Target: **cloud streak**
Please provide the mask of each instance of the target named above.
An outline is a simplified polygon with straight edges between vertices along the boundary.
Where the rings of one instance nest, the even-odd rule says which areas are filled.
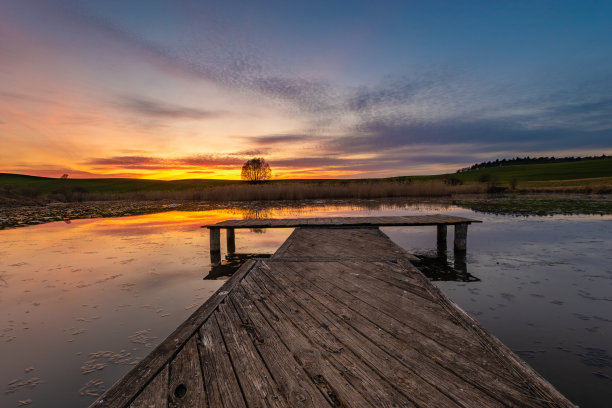
[[[136,115],[148,117],[168,119],[190,119],[194,120],[211,119],[216,119],[227,115],[227,112],[221,111],[211,111],[202,109],[180,106],[152,100],[137,96],[126,96],[120,100],[117,104],[119,108],[128,110]]]
[[[184,169],[192,169],[196,168],[200,171],[206,171],[206,169],[198,169],[202,167],[216,169],[234,169],[243,164],[244,158],[234,155],[198,155],[193,156],[170,158],[166,158],[147,156],[125,156],[103,157],[93,158],[81,164],[91,166],[93,166],[98,169],[107,168],[120,168],[136,170],[161,170]]]

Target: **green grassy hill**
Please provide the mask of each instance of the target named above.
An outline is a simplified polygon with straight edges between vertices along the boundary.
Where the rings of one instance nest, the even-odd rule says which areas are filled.
[[[513,179],[522,187],[537,187],[605,185],[612,185],[612,158],[604,159],[557,163],[510,165],[472,170],[458,173],[424,176],[409,176],[373,179],[334,179],[309,180],[305,179],[272,181],[275,183],[337,183],[348,184],[358,182],[415,182],[456,178],[465,183],[477,183],[487,179],[501,185],[509,185]],[[191,179],[170,181],[118,178],[92,179],[66,179],[48,178],[14,174],[0,173],[0,195],[7,197],[14,195],[33,198],[53,194],[79,193],[86,194],[186,191],[218,186],[242,184],[241,181],[229,180]]]
[[[91,193],[114,193],[137,192],[166,191],[183,191],[216,186],[240,183],[239,181],[225,180],[191,179],[169,181],[140,179],[118,178],[83,179],[66,179],[50,178],[4,173],[0,173],[0,189],[4,186],[9,185],[17,191],[22,190],[29,190],[43,194],[49,194],[66,190],[73,190]]]
[[[507,183],[514,179],[520,182],[539,181],[550,181],[594,179],[612,177],[612,159],[601,159],[597,160],[588,160],[571,162],[536,164],[511,165],[471,170],[453,175],[465,182],[477,182],[485,174],[495,177],[500,182]]]

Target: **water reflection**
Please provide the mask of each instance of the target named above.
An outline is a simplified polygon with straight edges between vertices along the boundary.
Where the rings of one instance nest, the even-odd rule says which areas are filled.
[[[479,282],[480,279],[470,274],[467,269],[467,260],[465,255],[458,254],[454,256],[451,263],[446,252],[441,252],[437,250],[424,253],[414,253],[419,260],[412,263],[427,277],[433,281],[475,282]]]
[[[519,354],[579,406],[606,406],[612,397],[612,345],[612,296],[612,216],[554,216],[541,218],[478,214],[456,206],[395,200],[317,201],[285,207],[270,204],[211,211],[178,211],[114,219],[76,220],[0,231],[0,353],[3,357],[0,383],[6,390],[0,394],[0,406],[16,406],[18,401],[32,400],[35,406],[85,406],[130,369],[133,363],[147,354],[223,284],[224,271],[217,270],[207,279],[201,279],[210,272],[208,231],[199,227],[228,219],[255,217],[265,208],[265,218],[412,215],[439,213],[482,219],[484,223],[470,226],[467,259],[437,256],[435,227],[400,227],[383,229],[396,243],[412,253],[420,254],[422,266],[443,292]],[[234,251],[222,246],[220,258],[226,266],[237,265],[250,254],[272,254],[290,234],[292,229],[268,229],[264,235],[237,229]]]
[[[207,275],[202,279],[213,280],[230,277],[235,272],[247,261],[254,258],[269,258],[272,254],[236,253],[227,253],[224,260],[217,263],[213,263]]]
[[[446,253],[436,250],[423,253],[414,253],[419,260],[411,262],[429,279],[435,281],[474,282],[479,282],[480,279],[470,274],[467,270],[467,259],[465,254],[457,254],[450,261]],[[213,280],[230,277],[246,262],[250,259],[257,258],[269,258],[273,254],[238,253],[228,252],[225,256],[222,262],[219,254],[215,255],[211,252],[211,267],[204,279]]]

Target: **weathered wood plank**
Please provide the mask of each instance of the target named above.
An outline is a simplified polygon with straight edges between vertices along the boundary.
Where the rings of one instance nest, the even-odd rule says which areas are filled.
[[[242,220],[220,223],[210,228],[264,228],[297,227],[270,260],[249,262],[150,355],[92,406],[126,407],[130,404],[161,406],[258,407],[269,406],[349,406],[353,407],[388,406],[454,407],[485,406],[567,407],[572,406],[562,395],[447,298],[409,262],[409,255],[378,229],[378,225],[455,225],[459,229],[473,221],[462,217],[432,215],[428,216],[348,217],[270,220]]]
[[[358,262],[353,263],[356,272],[367,275],[373,278],[381,280],[413,294],[421,297],[431,302],[435,302],[435,298],[426,288],[421,285],[421,282],[414,278],[415,272],[421,273],[408,261],[404,261],[401,265],[388,262],[380,262],[385,259],[371,260],[353,260]]]
[[[91,407],[123,407],[128,405],[134,398],[162,369],[168,363],[214,311],[227,294],[231,292],[234,287],[250,270],[255,264],[255,260],[249,260],[214,294],[169,336],[138,364],[93,403]]]
[[[327,309],[326,318],[335,320],[337,324],[343,323],[350,326],[382,350],[384,350],[393,361],[400,362],[415,371],[413,375],[422,378],[449,397],[466,406],[499,406],[509,402],[523,406],[534,396],[516,391],[513,383],[509,385],[500,377],[481,370],[474,362],[463,358],[459,365],[448,364],[444,356],[449,354],[447,350],[440,350],[442,346],[431,347],[431,340],[424,338],[417,340],[425,344],[417,344],[415,334],[403,332],[402,335],[394,336],[397,331],[398,323],[387,319],[378,319],[379,313],[365,313],[371,320],[355,312],[348,306],[301,276],[283,268],[284,263],[273,263],[274,269],[282,268],[274,276],[282,286],[294,286],[307,293]],[[495,384],[495,390],[490,390],[490,384]],[[351,332],[340,328],[340,333]],[[467,376],[464,367],[469,368]],[[404,341],[408,336],[411,341]],[[437,358],[431,358],[432,353]],[[476,381],[470,380],[476,377]]]
[[[524,377],[518,376],[516,370],[508,370],[498,364],[496,353],[491,353],[489,344],[479,342],[480,346],[470,347],[463,343],[455,341],[451,338],[443,341],[432,339],[430,333],[414,330],[412,322],[408,319],[398,320],[381,313],[377,308],[359,300],[350,293],[333,288],[324,292],[326,296],[335,298],[351,310],[363,316],[371,322],[380,325],[385,331],[409,345],[410,349],[416,350],[419,354],[428,358],[465,379],[480,389],[484,385],[493,398],[498,392],[508,403],[515,401],[518,406],[541,406],[531,401],[533,397]],[[292,268],[303,278],[311,282],[318,287],[323,287],[328,283],[321,279],[309,279],[309,273],[299,273],[299,269]]]
[[[223,337],[242,391],[249,407],[288,407],[289,405],[279,390],[279,386],[274,380],[265,363],[254,346],[233,305],[226,303],[222,303],[215,314]]]
[[[304,262],[299,264],[305,275],[309,275],[315,279],[328,282],[334,286],[334,290],[346,291],[363,301],[370,304],[382,312],[399,321],[409,321],[412,327],[418,328],[422,331],[428,333],[431,337],[440,341],[445,341],[456,344],[456,339],[461,339],[463,345],[475,345],[475,340],[460,329],[456,322],[446,320],[440,321],[438,325],[431,326],[431,322],[439,318],[440,306],[434,303],[423,305],[407,294],[394,292],[385,292],[385,287],[380,285],[369,277],[363,277],[360,283],[346,278],[351,272],[349,267],[341,268],[330,268],[324,272],[317,264]]]
[[[523,388],[533,390],[536,401],[544,406],[575,407],[555,388],[515,354],[502,342],[483,328],[476,320],[464,311],[447,297],[444,293],[434,286],[432,289],[440,298],[441,302],[449,312],[456,316],[466,329],[472,331],[481,341],[497,358],[498,362],[509,370],[522,375],[524,379]]]
[[[241,408],[246,407],[240,387],[226,347],[219,329],[217,321],[213,314],[203,325],[199,332],[199,339],[198,343],[201,363],[205,387],[207,394],[210,407]]]
[[[268,301],[267,304],[272,303],[286,315],[303,333],[307,333],[311,344],[326,352],[325,356],[343,375],[345,381],[350,381],[354,387],[366,391],[365,397],[375,406],[380,407],[403,406],[415,405],[413,399],[399,390],[403,384],[392,383],[386,378],[381,376],[348,347],[333,336],[325,325],[311,318],[296,301],[294,297],[288,294],[264,276],[262,271],[265,266],[261,265],[250,274],[250,280],[260,287],[264,286],[267,290],[266,297]]]
[[[242,321],[243,327],[247,328],[253,342],[266,364],[276,382],[280,387],[279,391],[285,396],[290,406],[295,407],[323,407],[331,405],[316,387],[313,382],[306,374],[280,339],[275,331],[266,321],[246,294],[243,288],[237,288],[237,293],[230,298]],[[241,287],[249,283],[242,281]]]
[[[394,259],[401,258],[414,259],[416,258],[388,239],[386,235],[376,228],[359,229],[355,228],[342,229],[328,228],[323,229],[303,228],[296,228],[290,236],[272,257],[276,259],[307,257],[321,260],[344,259]]]
[[[429,225],[447,224],[451,225],[461,223],[476,223],[481,221],[464,217],[433,215],[426,215],[422,216],[405,216],[373,217],[339,217],[317,218],[275,219],[241,220],[228,220],[213,224],[209,224],[202,226],[208,228],[223,227],[246,228],[264,228],[311,227],[355,226],[355,227],[378,226],[406,226]]]
[[[195,336],[192,336],[175,358],[169,363],[169,382],[168,405],[171,408],[177,408],[208,407],[207,402],[198,350]]]
[[[168,407],[168,365],[166,365],[149,384],[137,397],[130,405],[130,407],[137,408],[164,408]]]
[[[340,320],[335,319],[339,310],[333,302],[326,303],[332,307],[328,309],[321,303],[302,288],[295,285],[291,280],[296,277],[286,268],[284,263],[270,263],[272,270],[266,270],[265,263],[258,269],[268,276],[267,280],[276,295],[282,291],[295,302],[296,307],[301,308],[305,313],[301,314],[300,320],[311,319],[314,326],[320,326],[324,328],[327,335],[335,337],[335,340],[351,351],[382,378],[389,383],[397,387],[400,392],[420,406],[425,407],[457,407],[460,403],[454,400],[451,393],[446,396],[425,380],[416,372],[399,359],[393,357],[381,349],[367,337],[353,329],[351,326]],[[371,325],[371,331],[378,331],[378,327]],[[457,386],[455,391],[460,390]]]
[[[308,340],[308,333],[304,333],[295,325],[295,321],[287,318],[285,310],[280,308],[270,298],[271,293],[265,288],[265,284],[261,287],[250,277],[246,280],[251,283],[243,287],[255,304],[260,312],[271,325],[275,327],[279,337],[308,374],[317,387],[327,394],[337,407],[345,407],[368,408],[374,406],[375,401],[357,377],[338,368],[334,349],[322,349]]]
[[[474,361],[480,361],[482,358],[482,352],[477,341],[473,340],[470,344],[462,341],[458,343],[456,337],[449,335],[431,323],[437,321],[439,316],[432,317],[431,320],[424,322],[416,322],[409,313],[398,313],[394,315],[382,312],[377,306],[363,300],[359,297],[359,293],[335,285],[325,279],[320,279],[312,274],[309,267],[296,263],[291,265],[292,270],[322,289],[330,296],[332,296],[340,300],[352,309],[362,313],[366,312],[373,316],[378,316],[379,320],[388,322],[387,326],[390,327],[401,325],[406,326],[407,330],[404,335],[411,333],[416,333],[427,338],[432,341],[427,343],[432,347],[437,344],[446,348],[453,348],[448,352],[459,355],[467,355]]]

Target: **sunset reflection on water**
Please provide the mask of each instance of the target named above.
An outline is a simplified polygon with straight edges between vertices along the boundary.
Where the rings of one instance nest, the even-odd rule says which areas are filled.
[[[1,231],[0,250],[0,305],[2,312],[0,323],[0,348],[3,358],[0,382],[6,388],[0,398],[0,406],[14,406],[19,401],[31,400],[45,406],[86,406],[93,396],[109,386],[132,367],[134,363],[147,354],[213,293],[224,282],[201,279],[210,271],[207,231],[199,226],[230,218],[242,218],[238,212],[228,210],[201,212],[172,212],[114,219],[79,220],[69,222],[58,222],[24,228]],[[276,233],[266,234],[258,249],[272,252],[284,239],[286,230],[275,239]],[[247,244],[249,240],[242,239],[241,244]]]
[[[210,272],[210,257],[208,231],[200,226],[230,219],[315,216],[331,212],[337,215],[349,215],[354,208],[350,205],[329,207],[313,207],[258,209],[234,209],[203,211],[177,211],[119,218],[74,220],[1,231],[0,248],[0,349],[3,359],[0,381],[7,391],[0,394],[0,406],[12,406],[20,401],[34,400],[34,407],[44,401],[44,406],[85,405],[129,370],[134,363],[147,354],[223,284],[223,280],[202,280]],[[237,252],[273,253],[290,233],[292,229],[279,229],[256,233],[246,230],[236,231]]]
[[[604,244],[612,240],[612,216],[579,215],[575,216],[520,217],[484,214],[446,204],[390,204],[377,200],[363,201],[357,204],[330,205],[328,201],[308,206],[170,212],[120,218],[78,220],[0,231],[0,354],[3,358],[0,382],[6,388],[0,395],[0,406],[18,406],[17,402],[32,400],[32,406],[86,406],[163,340],[223,284],[222,280],[205,280],[211,270],[208,230],[200,226],[230,219],[405,215],[439,213],[480,219],[484,223],[471,225],[468,235],[467,270],[461,272],[470,279],[456,279],[451,272],[434,277],[436,285],[575,402],[593,407],[611,397],[609,384],[612,377],[612,314],[609,307],[612,278],[612,251]],[[236,230],[236,254],[272,254],[284,241],[293,229]],[[383,229],[395,242],[412,253],[425,255],[437,245],[434,227],[396,227]],[[221,235],[222,258],[226,256],[225,237]],[[452,255],[449,251],[448,266],[452,265]]]

